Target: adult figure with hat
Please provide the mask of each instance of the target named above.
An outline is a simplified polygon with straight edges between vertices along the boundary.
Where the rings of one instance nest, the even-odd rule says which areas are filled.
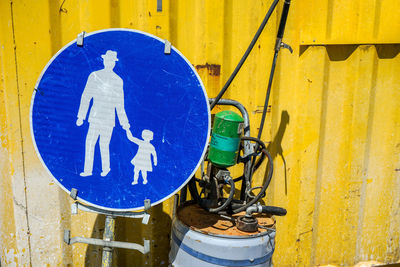
[[[88,176],[92,175],[95,146],[99,139],[99,142],[102,166],[101,176],[106,176],[110,170],[109,146],[115,123],[115,112],[117,113],[118,119],[120,124],[125,131],[129,131],[130,125],[124,107],[124,102],[123,81],[113,70],[118,59],[115,51],[108,50],[105,54],[101,56],[103,59],[104,69],[92,72],[89,76],[84,90],[81,97],[80,105],[77,117],[76,125],[81,126],[86,117],[89,107],[90,101],[93,100],[88,119],[89,127],[85,144],[85,157],[84,170],[79,176]]]

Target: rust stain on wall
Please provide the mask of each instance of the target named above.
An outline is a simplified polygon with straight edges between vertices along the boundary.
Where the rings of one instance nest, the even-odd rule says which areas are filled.
[[[212,76],[220,76],[220,73],[221,65],[217,64],[213,64],[205,63],[207,64],[200,65],[196,65],[195,67],[197,71],[198,71],[202,69],[206,69],[208,70],[208,74]]]

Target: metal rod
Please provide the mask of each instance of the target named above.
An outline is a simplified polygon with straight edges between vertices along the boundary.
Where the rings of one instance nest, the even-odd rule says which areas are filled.
[[[81,237],[76,237],[70,238],[70,230],[65,230],[64,233],[64,242],[70,245],[77,243],[82,243],[94,245],[99,246],[104,246],[116,248],[120,248],[136,250],[144,254],[148,253],[150,250],[150,241],[148,240],[144,240],[144,244],[143,246],[138,244],[126,242],[114,241],[108,241],[100,239]]]
[[[145,254],[150,251],[147,249],[146,251],[146,242],[150,242],[148,240],[144,240],[145,244],[145,246],[140,245],[138,244],[125,242],[115,241],[106,241],[99,239],[90,238],[82,237],[74,237],[70,239],[70,243],[71,245],[75,243],[82,243],[99,246],[106,246],[116,248],[122,248],[126,249],[137,250],[142,253]]]
[[[105,229],[103,237],[103,240],[109,242],[114,240],[115,228],[115,219],[113,216],[107,215],[105,221]],[[103,247],[102,262],[102,267],[111,267],[112,265],[112,259],[113,247],[109,246],[108,247],[107,244]]]
[[[173,207],[172,218],[175,218],[176,214],[179,204],[179,194],[175,194],[174,197],[174,202]]]
[[[148,214],[144,211],[139,212],[121,211],[108,211],[98,208],[86,205],[79,202],[75,202],[74,204],[76,205],[78,209],[83,211],[96,213],[99,214],[103,214],[108,216],[108,215],[116,217],[120,217],[137,218],[141,218],[147,215]]]
[[[245,107],[239,102],[234,100],[228,99],[219,99],[217,104],[215,105],[229,105],[233,106],[238,109],[241,113],[244,120],[244,136],[250,137],[250,129],[249,116],[247,111]],[[214,103],[216,99],[217,98],[210,98],[209,101],[210,103]]]
[[[269,80],[266,94],[262,116],[258,133],[257,138],[260,139],[262,134],[263,128],[265,121],[266,115],[268,108],[268,106],[270,95],[273,79],[278,55],[278,51],[275,51],[270,72]]]
[[[288,14],[290,5],[290,0],[285,0],[281,17],[279,29],[278,30],[276,42],[274,55],[271,68],[269,79],[266,96],[264,106],[263,112],[261,120],[258,134],[257,139],[261,139],[262,132],[268,107],[269,99],[275,70],[278,54],[280,50],[283,36],[286,24]]]
[[[241,59],[240,61],[224,86],[217,96],[214,101],[210,106],[211,111],[212,110],[220,99],[221,99],[223,95],[226,91],[237,74],[253,48],[259,37],[264,28],[267,23],[279,0],[274,0],[264,19],[261,24],[251,42]]]

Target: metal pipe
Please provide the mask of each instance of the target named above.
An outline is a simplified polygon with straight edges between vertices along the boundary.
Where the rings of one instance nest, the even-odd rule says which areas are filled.
[[[239,102],[234,100],[228,99],[219,99],[217,104],[215,105],[228,105],[233,106],[239,110],[244,120],[244,136],[250,136],[250,122],[248,113],[245,107]],[[217,98],[209,98],[209,102],[211,103],[215,102],[215,99]]]
[[[258,204],[255,204],[251,206],[249,206],[246,210],[246,216],[248,217],[252,215],[254,213],[258,212],[262,212],[262,209],[261,204],[257,203]]]
[[[106,241],[112,241],[114,240],[115,230],[115,219],[113,216],[107,215],[105,221],[105,230],[103,236],[103,240]],[[113,247],[105,245],[104,247],[103,245],[102,263],[102,267],[111,267],[112,265],[112,259]]]
[[[144,254],[148,253],[150,250],[150,241],[148,240],[144,240],[144,246],[142,246],[138,244],[125,242],[115,241],[108,241],[100,239],[81,237],[75,237],[71,238],[70,235],[71,234],[70,230],[64,230],[64,241],[66,244],[71,245],[77,243],[82,243],[94,245],[99,246],[103,246],[121,248],[137,250]]]
[[[287,214],[287,213],[286,209],[280,207],[272,206],[265,206],[258,203],[251,206],[246,209],[246,217],[251,217],[253,213],[265,213],[273,215],[283,216]]]
[[[144,246],[137,244],[125,242],[115,241],[107,241],[99,239],[90,238],[82,237],[75,237],[71,238],[69,243],[72,245],[72,244],[77,243],[82,243],[99,246],[104,246],[116,248],[121,248],[128,249],[137,250],[144,254],[148,253],[149,251],[149,240],[144,240]]]
[[[172,214],[172,218],[175,218],[176,214],[179,204],[179,194],[175,194],[174,197],[174,201]]]

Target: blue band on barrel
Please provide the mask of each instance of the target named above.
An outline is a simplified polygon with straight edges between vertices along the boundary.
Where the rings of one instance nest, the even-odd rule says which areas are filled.
[[[235,138],[227,137],[214,133],[212,133],[212,136],[210,145],[214,148],[222,151],[233,152],[237,151],[239,146],[240,138]]]
[[[271,258],[274,251],[273,250],[264,256],[253,260],[237,260],[223,259],[207,255],[200,252],[194,250],[186,245],[178,238],[174,232],[172,234],[172,238],[177,245],[181,249],[190,255],[194,257],[204,261],[210,263],[223,266],[253,266],[265,263],[266,262]]]

